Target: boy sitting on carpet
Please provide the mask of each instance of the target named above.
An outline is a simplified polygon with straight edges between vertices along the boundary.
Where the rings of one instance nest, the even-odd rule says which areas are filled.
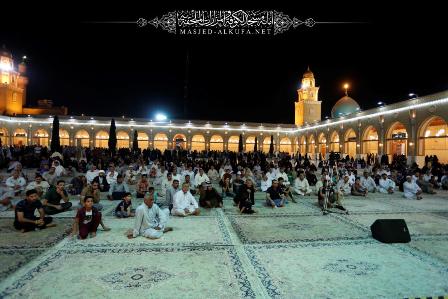
[[[132,211],[132,198],[131,193],[127,192],[128,193],[125,193],[122,200],[117,206],[115,210],[115,216],[119,218],[123,218],[132,217],[135,215]]]
[[[78,238],[82,239],[86,239],[89,234],[92,238],[96,236],[97,229],[101,221],[102,214],[93,206],[93,196],[86,196],[84,200],[84,207],[78,210],[77,214],[74,221],[72,231],[72,236],[78,235]]]

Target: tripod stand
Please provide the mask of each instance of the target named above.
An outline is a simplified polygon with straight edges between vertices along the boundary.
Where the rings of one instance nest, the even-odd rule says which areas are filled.
[[[322,210],[323,215],[326,215],[330,213],[336,213],[336,211],[331,210],[327,207],[329,206],[329,201],[330,197],[334,191],[333,187],[327,182],[324,187],[325,188],[324,191],[325,191],[324,195],[324,199],[323,203]],[[332,206],[344,212],[344,213],[348,215],[349,213],[343,206],[338,203],[337,205]]]

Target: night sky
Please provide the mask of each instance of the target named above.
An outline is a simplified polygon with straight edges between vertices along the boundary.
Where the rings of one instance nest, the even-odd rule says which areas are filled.
[[[329,114],[333,105],[344,93],[342,86],[347,81],[351,86],[349,93],[364,109],[373,108],[379,100],[390,103],[407,99],[410,92],[423,95],[448,89],[448,55],[446,50],[447,26],[443,8],[423,3],[412,7],[407,3],[404,11],[392,8],[386,3],[375,2],[376,6],[338,2],[334,8],[317,2],[314,6],[289,7],[277,5],[275,0],[269,5],[231,5],[213,6],[173,5],[162,8],[152,8],[121,4],[97,6],[81,2],[72,7],[49,7],[44,5],[6,8],[0,20],[0,44],[5,44],[17,60],[25,53],[28,57],[28,73],[29,79],[28,102],[35,104],[41,98],[51,99],[55,104],[68,106],[70,115],[122,116],[152,118],[156,111],[166,112],[172,119],[183,118],[183,104],[186,54],[190,56],[189,81],[189,110],[186,119],[192,119],[252,122],[294,123],[294,102],[302,75],[308,65],[314,73],[323,105],[322,118]],[[187,36],[173,35],[151,26],[139,28],[134,24],[90,24],[82,21],[134,21],[141,17],[150,19],[176,9],[213,9],[275,9],[302,19],[311,17],[318,21],[362,21],[366,24],[318,24],[312,28],[300,27],[276,36],[245,37],[241,36]]]

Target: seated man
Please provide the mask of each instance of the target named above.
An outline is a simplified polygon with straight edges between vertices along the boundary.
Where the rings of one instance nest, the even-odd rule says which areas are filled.
[[[64,180],[58,180],[56,186],[51,186],[43,197],[42,205],[43,203],[45,213],[51,215],[67,211],[72,207],[72,203],[69,200],[68,195],[64,188],[65,182]],[[63,203],[60,201],[63,200]]]
[[[419,176],[416,183],[421,189],[424,193],[432,194],[436,194],[436,192],[435,192],[432,184],[424,180],[424,178],[423,174],[419,174]]]
[[[422,198],[421,193],[422,195],[422,189],[418,186],[416,182],[412,180],[412,177],[408,175],[407,177],[406,175],[406,181],[403,183],[404,197],[410,199],[414,199],[421,200]]]
[[[80,204],[81,208],[83,206],[85,201],[85,197],[89,196],[93,198],[93,206],[100,211],[104,208],[103,207],[101,203],[100,205],[100,198],[101,192],[99,188],[99,184],[97,181],[93,181],[93,183],[92,184],[85,187],[83,189],[80,194]]]
[[[203,168],[199,168],[199,170],[197,174],[195,176],[195,182],[194,180],[195,186],[196,188],[201,189],[202,187],[202,183],[208,181],[210,181],[209,177],[205,174]]]
[[[213,187],[210,182],[204,182],[202,188],[202,192],[201,190],[199,201],[199,205],[204,208],[222,208],[223,204],[223,202],[222,198],[218,193]]]
[[[238,207],[241,213],[246,214],[252,214],[256,212],[252,208],[255,203],[254,195],[255,191],[254,183],[249,179],[247,179],[244,185],[240,188],[239,193],[237,196],[238,200]]]
[[[18,196],[25,188],[26,182],[24,178],[20,176],[20,174],[18,170],[14,170],[12,173],[12,176],[7,179],[6,182],[6,187],[7,185],[9,191],[13,191],[16,196]]]
[[[52,165],[47,173],[46,171],[43,175],[43,178],[47,181],[49,185],[56,185],[57,183],[58,177],[55,171],[56,168],[53,166]]]
[[[128,184],[132,185],[136,184],[137,180],[136,178],[137,174],[137,173],[134,169],[132,165],[129,165],[128,168],[125,173],[125,182]]]
[[[215,183],[219,181],[219,175],[217,171],[213,165],[211,165],[209,170],[207,174],[208,176],[211,180],[211,182],[215,182]]]
[[[110,188],[110,186],[107,180],[104,170],[100,170],[98,176],[93,179],[93,182],[98,182],[100,191],[103,192],[108,192]]]
[[[188,183],[189,185],[189,190],[192,195],[195,195],[197,193],[196,188],[195,188],[193,183],[191,183],[191,179],[190,174],[189,176],[188,174],[184,176],[184,183]]]
[[[48,227],[55,226],[55,224],[52,224],[52,217],[46,217],[42,204],[39,200],[36,190],[32,189],[26,191],[26,199],[20,201],[16,206],[15,210],[15,214],[14,227],[19,230],[23,232],[31,231],[37,229],[42,229]],[[41,216],[39,217],[35,217],[35,212],[36,208]]]
[[[321,179],[322,185],[319,184],[318,193],[318,203],[319,207],[323,210],[331,208],[336,208],[345,211],[348,215],[348,211],[343,207],[341,202],[342,196],[339,196],[339,193],[334,190],[335,189],[330,186],[327,185],[330,184],[330,180],[328,180],[323,176]]]
[[[268,189],[266,192],[266,201],[267,205],[273,208],[282,207],[284,207],[285,197],[281,192],[281,190],[279,187],[278,181],[275,179],[273,180],[272,181],[272,185]]]
[[[355,182],[352,187],[351,194],[351,195],[356,196],[367,196],[368,191],[367,190],[367,189],[362,186],[360,180],[359,176],[358,178],[355,179]]]
[[[28,190],[35,189],[37,192],[40,199],[48,190],[48,189],[50,186],[47,182],[43,180],[42,175],[41,176],[38,172],[35,176],[35,181],[31,182],[26,186],[26,190]]]
[[[99,170],[98,170],[96,165],[92,165],[90,171],[89,169],[86,173],[86,177],[88,184],[91,184],[94,179],[99,175]]]
[[[346,196],[351,194],[351,191],[350,178],[348,174],[346,174],[342,177],[344,178],[338,182],[336,188],[338,192],[335,194],[343,195],[341,196]]]
[[[388,178],[386,173],[383,173],[381,176],[380,180],[379,178],[378,190],[380,193],[393,194],[395,189],[395,184],[392,180]]]
[[[142,173],[141,178],[137,184],[136,197],[139,198],[144,198],[145,193],[148,192],[148,188],[150,187],[150,184],[147,178],[147,174],[143,174]]]
[[[292,193],[291,188],[290,186],[285,184],[283,177],[279,177],[278,181],[279,187],[281,191],[281,192],[285,197],[285,201],[287,204],[287,199],[288,197],[291,198],[292,202],[297,203],[297,202],[293,196]]]
[[[150,239],[157,239],[161,237],[165,233],[174,229],[166,226],[168,219],[168,215],[161,210],[154,202],[154,193],[149,193],[149,192],[145,194],[144,201],[135,211],[135,216],[134,227],[126,233],[129,239],[134,238],[138,236],[143,236]]]
[[[260,189],[262,192],[266,192],[267,190],[272,184],[271,180],[270,180],[266,174],[267,173],[263,173],[262,178],[260,184]]]
[[[82,239],[86,239],[89,234],[92,238],[96,236],[97,229],[101,221],[102,217],[101,212],[96,209],[93,205],[93,196],[85,196],[84,203],[83,207],[78,210],[72,228],[72,236],[78,235],[78,238]]]
[[[294,192],[298,194],[303,196],[306,195],[311,195],[312,190],[303,172],[301,172],[294,182]]]
[[[198,204],[193,196],[189,191],[189,185],[183,182],[182,189],[175,194],[173,204],[173,215],[179,216],[183,216],[194,215],[199,216],[200,212]]]
[[[180,190],[179,185],[179,181],[176,179],[172,181],[172,185],[167,189],[166,194],[165,196],[160,198],[156,200],[157,205],[164,211],[169,215],[170,215],[173,208],[174,197],[176,193]]]
[[[375,193],[376,189],[376,185],[374,180],[370,175],[369,177],[369,173],[366,169],[363,173],[363,175],[360,179],[361,186],[367,190],[368,192]]]
[[[121,200],[123,197],[124,193],[129,192],[129,189],[127,185],[124,181],[124,179],[122,175],[121,174],[117,176],[116,181],[116,182],[111,185],[109,190],[108,199],[111,200]]]

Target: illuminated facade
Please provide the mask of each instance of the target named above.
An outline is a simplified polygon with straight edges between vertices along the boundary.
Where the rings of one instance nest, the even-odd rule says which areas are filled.
[[[307,71],[304,74],[301,83],[301,87],[297,91],[298,95],[298,99],[295,103],[295,124],[298,126],[302,126],[305,124],[310,124],[321,120],[321,101],[318,100],[318,95],[319,87],[315,87],[315,80],[314,75],[308,67]]]
[[[13,57],[11,53],[4,46],[0,51],[0,114],[4,115],[39,114],[52,114],[67,115],[67,107],[53,107],[51,100],[38,100],[38,107],[27,107],[26,98],[26,90],[28,83],[28,79],[26,75],[26,63],[23,61],[15,68]]]
[[[138,147],[143,148],[156,148],[162,150],[178,147],[191,150],[221,150],[238,151],[239,135],[243,136],[243,147],[245,151],[253,151],[256,143],[258,151],[269,152],[272,135],[274,151],[306,154],[316,159],[320,154],[324,157],[333,151],[356,158],[372,154],[386,155],[405,154],[410,161],[417,161],[421,166],[425,155],[437,155],[440,161],[448,164],[448,91],[437,93],[363,111],[356,102],[346,94],[333,106],[334,118],[321,120],[320,103],[313,73],[308,69],[303,78],[301,87],[298,91],[298,100],[295,104],[295,124],[232,123],[177,120],[165,122],[155,122],[144,119],[116,119],[117,133],[117,147],[122,148],[132,147],[134,133],[137,129]],[[110,117],[65,116],[55,112],[45,115],[17,115],[13,116],[0,116],[0,138],[3,145],[24,145],[37,144],[48,146],[51,140],[52,115],[59,114],[60,122],[60,137],[62,145],[89,147],[108,147]],[[13,79],[19,85],[17,80],[21,77],[20,69]],[[19,84],[26,87],[26,79]],[[20,101],[24,104],[24,96]]]

